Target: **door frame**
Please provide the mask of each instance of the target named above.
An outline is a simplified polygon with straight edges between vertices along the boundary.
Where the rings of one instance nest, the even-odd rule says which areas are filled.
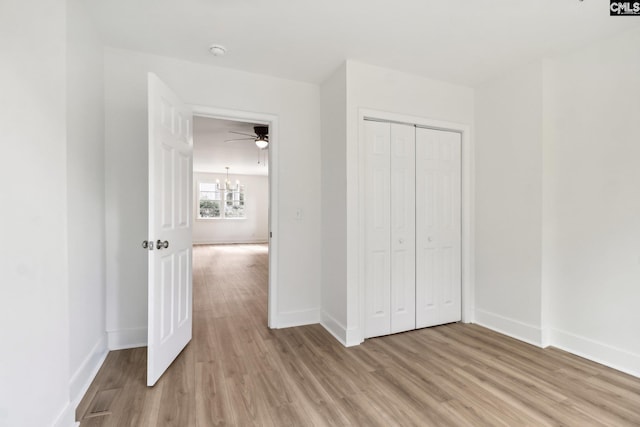
[[[360,342],[364,342],[365,308],[365,239],[366,233],[365,226],[365,153],[364,123],[365,119],[412,125],[431,129],[448,131],[460,133],[462,142],[461,157],[461,274],[462,323],[474,323],[474,268],[475,268],[473,247],[474,243],[474,149],[471,137],[471,126],[464,124],[370,109],[360,108],[358,112],[358,218],[359,222],[358,233],[358,288],[360,336]]]
[[[269,126],[268,183],[269,187],[268,230],[268,257],[269,261],[268,272],[268,328],[277,328],[277,290],[278,242],[277,238],[278,234],[278,166],[278,116],[270,114],[251,112],[199,105],[190,105],[193,111],[193,116],[234,121],[255,123]]]

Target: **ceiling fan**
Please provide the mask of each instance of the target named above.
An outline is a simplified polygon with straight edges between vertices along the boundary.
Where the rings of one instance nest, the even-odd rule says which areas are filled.
[[[225,140],[225,142],[231,142],[247,140],[254,140],[257,147],[261,149],[266,149],[269,143],[268,126],[261,125],[253,127],[255,134],[251,134],[240,132],[233,131],[229,131],[230,133],[247,136],[244,138],[239,138],[235,139]]]

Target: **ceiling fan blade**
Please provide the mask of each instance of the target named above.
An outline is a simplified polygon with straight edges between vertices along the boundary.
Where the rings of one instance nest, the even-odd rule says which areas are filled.
[[[252,141],[256,138],[237,138],[239,139],[234,139],[226,140],[223,142],[227,142],[244,141]]]
[[[233,133],[235,134],[242,135],[254,138],[257,138],[257,135],[234,131],[229,131],[229,133]]]

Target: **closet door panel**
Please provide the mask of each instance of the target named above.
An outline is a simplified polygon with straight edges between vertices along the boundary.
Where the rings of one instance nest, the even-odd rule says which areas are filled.
[[[461,321],[461,134],[453,132],[439,132],[442,157],[441,166],[442,185],[442,204],[441,209],[442,221],[440,236],[442,255],[441,298],[440,316],[439,320],[441,324]]]
[[[391,333],[395,333],[415,329],[415,127],[410,125],[391,124],[390,166],[391,170],[391,325]]]
[[[365,200],[365,315],[365,338],[383,335],[391,333],[391,251],[390,240],[391,236],[390,169],[390,143],[391,135],[389,123],[365,121],[364,125],[366,153],[365,158],[365,185],[366,189]]]
[[[416,235],[417,264],[416,269],[416,324],[418,328],[459,321],[461,317],[461,216],[460,158],[461,138],[459,133],[417,128],[416,133]]]

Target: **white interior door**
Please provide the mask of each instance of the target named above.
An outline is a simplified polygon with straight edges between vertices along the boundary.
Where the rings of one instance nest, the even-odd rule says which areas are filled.
[[[415,329],[415,180],[415,127],[411,125],[390,124],[391,138],[390,155],[391,189],[391,286],[391,334]]]
[[[389,123],[366,121],[364,125],[366,151],[365,158],[366,191],[365,198],[365,281],[366,285],[365,298],[365,338],[384,335],[391,333],[391,304],[390,285],[391,277],[390,236],[390,140],[391,136]]]
[[[461,134],[454,132],[416,128],[416,266],[416,327],[419,328],[453,322],[461,320],[461,152]]]
[[[149,150],[149,243],[154,249],[149,250],[148,301],[148,343],[147,386],[153,386],[163,373],[192,338],[192,169],[193,153],[192,130],[192,113],[158,77],[150,73],[148,79]]]

